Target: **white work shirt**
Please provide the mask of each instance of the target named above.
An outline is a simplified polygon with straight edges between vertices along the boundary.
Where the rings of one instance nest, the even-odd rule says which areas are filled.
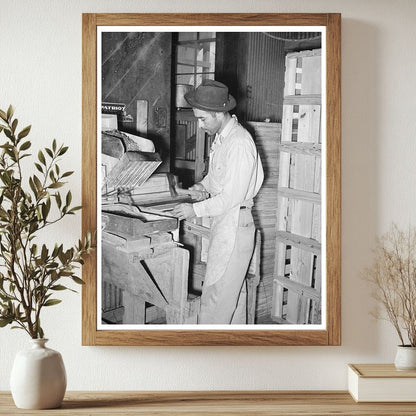
[[[254,196],[258,193],[264,178],[263,168],[254,142],[249,132],[240,125],[233,115],[221,133],[217,134],[211,148],[208,173],[201,182],[205,189],[210,194],[210,198],[193,204],[195,214],[199,217],[207,216],[211,217],[222,216],[235,207],[243,206],[252,207]]]

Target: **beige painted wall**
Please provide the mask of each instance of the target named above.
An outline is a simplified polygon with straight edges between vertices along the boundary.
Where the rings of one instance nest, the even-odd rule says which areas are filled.
[[[346,364],[352,362],[392,362],[397,340],[389,324],[373,321],[369,314],[373,304],[368,287],[359,279],[359,272],[368,263],[375,236],[387,229],[392,220],[403,226],[416,222],[416,162],[416,78],[414,72],[416,61],[416,49],[413,44],[416,37],[416,3],[412,0],[258,0],[202,1],[140,0],[0,0],[0,109],[14,103],[22,124],[33,124],[31,136],[34,147],[48,145],[54,137],[70,145],[69,157],[65,161],[66,167],[77,171],[70,184],[79,203],[80,196],[81,166],[81,12],[342,12],[342,28],[342,341],[342,347],[204,347],[196,348],[174,347],[80,347],[81,305],[80,296],[68,292],[62,305],[49,309],[44,319],[51,347],[61,351],[66,364],[69,390],[102,390],[307,389],[346,389]],[[3,328],[0,332],[0,390],[8,390],[8,379],[15,351],[26,347],[27,339],[23,333]],[[80,216],[67,222],[58,235],[46,235],[48,241],[60,240],[69,244],[80,234]]]

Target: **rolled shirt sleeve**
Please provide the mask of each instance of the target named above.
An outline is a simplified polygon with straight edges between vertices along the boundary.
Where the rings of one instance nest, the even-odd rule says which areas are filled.
[[[209,184],[209,173],[198,183],[203,186],[205,190],[209,193],[211,193],[210,187]]]

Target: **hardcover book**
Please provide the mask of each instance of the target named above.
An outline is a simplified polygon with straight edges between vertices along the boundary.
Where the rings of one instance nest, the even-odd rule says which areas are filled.
[[[348,364],[348,389],[351,395],[356,402],[416,402],[416,371],[402,371],[396,370],[394,364]]]

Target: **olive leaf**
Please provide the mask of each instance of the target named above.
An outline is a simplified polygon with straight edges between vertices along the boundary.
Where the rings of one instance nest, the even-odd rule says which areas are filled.
[[[31,129],[31,126],[28,126],[21,130],[21,132],[17,135],[19,136],[17,136],[19,140],[27,136],[29,133]],[[25,143],[29,143],[29,148],[30,146],[30,142],[27,142]],[[22,149],[25,150],[27,149]]]

